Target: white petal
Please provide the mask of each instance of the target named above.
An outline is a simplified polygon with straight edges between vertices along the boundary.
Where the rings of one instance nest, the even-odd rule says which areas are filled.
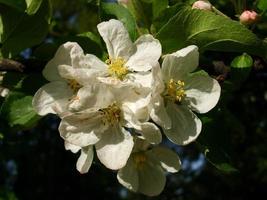
[[[88,85],[79,89],[78,93],[72,98],[69,104],[69,109],[72,111],[78,111],[89,108],[93,108],[97,110],[107,107],[116,101],[114,96],[115,96],[110,88],[103,84],[91,84],[93,85]]]
[[[68,100],[73,94],[72,90],[71,90],[66,82],[59,81],[55,81],[45,85],[42,87],[35,93],[32,104],[36,111],[39,115],[45,115],[49,113],[55,113],[53,114],[64,112],[67,108]]]
[[[81,58],[84,58],[80,60],[79,63],[80,68],[75,68],[75,80],[82,85],[90,85],[95,83],[98,76],[103,77],[104,77],[108,75],[107,66],[108,68],[107,64],[102,61],[95,56],[91,54],[87,54]]]
[[[134,46],[130,38],[128,33],[123,24],[123,23],[117,20],[112,19],[106,22],[103,22],[97,25],[98,30],[104,41],[105,41],[110,58],[116,58],[120,57],[125,59],[126,61],[132,53],[134,49]]]
[[[102,115],[98,112],[82,112],[78,113],[75,113],[71,115],[64,117],[61,122],[59,126],[59,130],[61,137],[65,140],[70,143],[78,146],[83,147],[97,143],[100,140],[101,134],[107,127],[104,126],[101,120]]]
[[[74,112],[80,111],[86,109],[86,108],[90,108],[94,106],[96,102],[95,101],[95,93],[92,93],[92,87],[83,87],[81,88],[80,88],[75,96],[70,100],[69,105],[69,109]]]
[[[102,61],[94,55],[92,54],[86,54],[83,58],[82,60],[81,58],[80,65],[78,66],[82,66],[84,68],[94,69],[97,70],[105,70],[107,68],[107,64]]]
[[[80,146],[74,145],[66,141],[64,141],[65,149],[68,150],[69,150],[73,153],[77,153],[81,148]]]
[[[162,147],[156,147],[151,150],[152,152],[157,158],[160,162],[162,167],[167,171],[173,173],[178,172],[181,168],[181,162],[177,154],[169,149]]]
[[[129,73],[127,77],[127,80],[126,81],[130,83],[134,83],[139,85],[143,87],[151,88],[154,80],[153,79],[152,72],[148,71],[148,72]]]
[[[162,71],[163,77],[165,81],[169,81],[171,79],[179,80],[183,80],[184,75],[188,74],[196,69],[199,63],[199,56],[198,47],[193,45],[187,47],[172,54],[166,55],[163,61],[162,66]]]
[[[162,137],[160,129],[154,124],[149,122],[146,122],[141,124],[141,133],[146,140],[150,143],[153,144],[157,144],[161,143],[162,139]]]
[[[125,127],[132,128],[134,129],[141,134],[142,134],[143,138],[147,140],[149,143],[154,144],[158,144],[161,142],[162,138],[161,132],[159,128],[154,124],[149,122],[140,122],[137,118],[135,114],[126,106],[123,106],[123,111],[124,115],[123,117],[125,120]]]
[[[171,120],[166,111],[164,103],[164,99],[162,98],[160,94],[154,96],[152,102],[152,106],[150,114],[150,116],[154,122],[158,124],[160,126],[165,129],[170,129],[172,124]]]
[[[152,89],[153,93],[157,94],[161,94],[164,90],[165,88],[165,84],[163,80],[162,73],[162,71],[159,63],[156,64],[158,65],[153,66],[152,71],[152,83],[150,87],[152,87]]]
[[[144,165],[138,170],[139,180],[139,186],[138,191],[146,195],[151,196],[155,196],[160,194],[163,190],[166,182],[166,178],[163,171],[161,167],[155,163],[150,161],[148,161],[144,163]]]
[[[75,81],[75,70],[72,66],[66,65],[59,65],[58,68],[58,72],[61,77],[65,79],[72,80],[74,79]]]
[[[207,75],[196,73],[194,73],[189,76],[185,84],[186,84],[185,91],[186,89],[186,96],[185,100],[188,104],[191,109],[199,113],[205,113],[212,109],[217,103],[219,99],[221,91],[221,88],[219,84],[216,80],[212,78]]]
[[[143,35],[137,39],[135,43],[136,47],[136,51],[129,59],[126,64],[131,70],[138,71],[147,71],[157,64],[162,52],[161,46],[160,42],[151,35],[147,34],[148,35]]]
[[[134,144],[132,136],[127,131],[122,128],[116,127],[118,128],[112,127],[110,129],[103,134],[101,140],[95,145],[96,149],[97,155],[102,164],[103,164],[108,168],[113,170],[117,170],[120,169],[125,166],[128,159],[131,153]]]
[[[177,144],[180,145],[186,145],[192,142],[197,138],[201,131],[202,125],[202,124],[199,118],[186,106],[180,105],[176,105],[172,103],[168,103],[166,108],[167,112],[170,117],[172,121],[172,125],[171,129],[163,129],[163,130],[166,135],[172,142]]]
[[[76,165],[77,170],[82,174],[87,173],[89,170],[91,166],[93,160],[94,154],[93,150],[93,146],[87,146],[89,147],[82,148],[81,151],[80,157],[79,157],[77,162]]]
[[[103,70],[92,68],[73,68],[72,66],[66,65],[59,65],[58,67],[58,71],[61,77],[67,80],[74,80],[78,82],[79,84],[84,86],[94,84],[96,81],[98,76],[106,76],[107,74],[107,69]]]
[[[132,191],[137,192],[139,184],[138,184],[139,182],[138,177],[138,173],[134,162],[132,157],[130,157],[127,162],[127,163],[123,168],[118,171],[117,178],[120,184],[121,184],[128,189]]]
[[[53,59],[48,62],[43,71],[43,75],[47,80],[52,81],[56,81],[61,79],[60,75],[59,75],[57,67],[60,65],[68,65],[73,66],[73,62],[77,62],[78,57],[83,54],[83,51],[79,45],[75,42],[68,42],[60,46],[55,55]]]
[[[123,100],[122,98],[121,101],[122,101],[124,106],[128,107],[138,120],[143,121],[148,121],[149,119],[149,112],[148,107],[150,102],[151,96],[149,88],[128,88],[128,90],[125,90],[123,95],[125,96]]]
[[[133,152],[144,152],[148,150],[151,146],[152,145],[145,140],[139,137],[136,137],[134,141],[134,145]]]

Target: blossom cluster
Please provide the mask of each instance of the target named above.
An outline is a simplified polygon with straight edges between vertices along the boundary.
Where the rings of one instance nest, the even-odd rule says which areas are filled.
[[[49,113],[57,114],[61,119],[59,130],[60,136],[65,140],[65,148],[75,153],[81,151],[76,166],[79,173],[87,173],[92,163],[95,151],[100,162],[109,169],[118,171],[117,176],[118,181],[128,189],[151,196],[157,195],[163,190],[166,181],[165,172],[173,173],[179,171],[181,163],[177,154],[166,147],[162,147],[162,133],[172,142],[179,145],[185,145],[195,140],[201,131],[201,122],[194,112],[201,113],[206,113],[217,104],[220,94],[220,86],[218,82],[205,73],[196,70],[199,60],[199,55],[197,46],[192,45],[168,55],[162,55],[161,43],[150,34],[142,35],[133,43],[130,38],[128,32],[120,21],[112,19],[112,20],[98,24],[97,28],[106,45],[109,57],[105,62],[91,54],[85,54],[80,46],[74,42],[68,42],[59,47],[53,59],[48,62],[43,71],[43,75],[49,82],[38,90],[33,99],[33,106],[39,115],[45,115]],[[163,61],[160,66],[159,59],[163,56]]]

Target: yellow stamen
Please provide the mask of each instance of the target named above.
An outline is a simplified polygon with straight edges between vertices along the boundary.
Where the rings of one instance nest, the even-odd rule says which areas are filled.
[[[72,79],[70,79],[69,81],[68,79],[68,84],[71,89],[72,89],[74,93],[78,92],[78,90],[82,87],[76,80]]]
[[[147,157],[144,152],[137,152],[132,154],[133,158],[136,168],[140,170],[141,169],[143,168],[145,163],[147,159]]]
[[[121,112],[120,108],[115,104],[117,103],[114,103],[110,105],[106,108],[100,109],[100,111],[104,117],[102,119],[102,123],[103,121],[104,125],[106,124],[110,124],[112,126],[120,122],[121,116]]]
[[[181,103],[181,102],[184,98],[186,95],[184,88],[185,84],[184,81],[179,80],[177,81],[172,80],[174,79],[170,79],[167,85],[167,93],[166,97],[177,103]]]
[[[121,80],[129,73],[129,71],[125,65],[125,63],[126,63],[124,59],[119,57],[120,58],[114,59],[109,59],[105,62],[108,64],[108,71],[110,75],[111,76],[115,77]]]

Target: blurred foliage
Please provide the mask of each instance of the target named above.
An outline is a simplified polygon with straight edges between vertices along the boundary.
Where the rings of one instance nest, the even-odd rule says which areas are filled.
[[[267,90],[266,83],[267,73],[266,64],[267,52],[265,39],[267,34],[267,5],[265,0],[252,1],[226,0],[210,1],[216,8],[226,14],[233,20],[204,11],[192,10],[188,7],[195,0],[132,0],[127,8],[121,5],[97,0],[79,0],[75,1],[57,0],[0,0],[1,21],[0,19],[1,57],[15,59],[26,65],[26,73],[16,72],[8,72],[2,75],[1,85],[11,90],[6,98],[0,97],[0,200],[31,199],[93,199],[140,199],[185,200],[197,199],[214,200],[228,199],[243,200],[266,195],[267,175],[267,115],[265,111],[267,104]],[[76,41],[81,45],[85,52],[94,54],[101,58],[105,58],[105,50],[96,28],[98,22],[118,17],[125,25],[134,41],[140,34],[151,33],[161,41],[165,54],[191,44],[197,44],[201,51],[200,66],[221,83],[222,89],[222,96],[216,108],[207,114],[199,116],[203,123],[203,130],[197,142],[185,147],[178,147],[168,143],[182,158],[183,170],[175,175],[169,175],[165,190],[160,196],[152,198],[129,192],[119,185],[116,179],[116,173],[111,173],[95,160],[88,174],[79,175],[74,166],[78,155],[65,151],[63,141],[59,136],[57,129],[59,121],[55,116],[50,115],[41,119],[31,108],[31,98],[38,88],[46,82],[40,73],[46,62],[52,58],[59,45],[67,41]],[[254,9],[262,16],[257,25],[246,27],[235,21],[244,9]]]

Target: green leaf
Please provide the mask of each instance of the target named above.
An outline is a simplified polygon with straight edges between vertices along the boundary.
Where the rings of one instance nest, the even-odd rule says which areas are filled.
[[[231,80],[233,84],[233,89],[238,89],[241,85],[248,77],[251,71],[253,64],[253,59],[247,54],[245,53],[235,58],[234,59],[231,63]]]
[[[169,53],[177,50],[189,45],[194,44],[198,46],[201,51],[210,50],[214,51],[237,52],[245,52],[263,57],[266,57],[266,45],[254,34],[244,26],[237,22],[222,16],[217,15],[211,12],[206,12],[201,10],[193,9],[187,6],[177,6],[177,12],[160,30],[157,34],[157,38],[161,41],[164,53]]]
[[[6,120],[11,127],[18,125],[26,127],[30,127],[32,125],[38,120],[41,118],[37,115],[32,106],[32,96],[26,95],[24,93],[14,91],[16,92],[10,92],[9,94],[2,105],[0,114],[2,118]]]
[[[111,15],[116,16],[117,19],[123,22],[130,35],[130,36],[133,41],[137,38],[136,23],[134,18],[130,12],[124,7],[123,6],[116,3],[101,3],[101,8],[103,12],[104,16],[104,18],[107,18],[107,15]]]
[[[33,15],[27,15],[27,13],[22,13],[10,8],[1,9],[2,18],[3,26],[2,45],[1,51],[4,57],[12,57],[16,55],[25,49],[33,46],[43,41],[46,36],[48,29],[48,22],[50,14],[50,8],[49,1],[43,1],[42,5],[37,12]]]
[[[127,7],[132,14],[136,20],[139,29],[138,29],[141,34],[145,34],[150,32],[149,31],[151,27],[153,16],[153,10],[152,6],[153,0],[132,0],[127,3]]]
[[[87,32],[74,36],[68,36],[59,38],[59,40],[55,42],[59,45],[69,41],[73,42],[77,42],[81,46],[85,53],[90,53],[95,55],[99,57],[102,57],[102,52],[103,54],[102,47],[100,37],[97,36],[91,32]]]
[[[27,6],[27,13],[30,15],[32,15],[36,13],[39,9],[41,5],[43,0],[26,0]]]
[[[229,159],[227,154],[224,153],[224,151],[218,151],[218,149],[214,148],[210,149],[206,147],[205,149],[204,147],[204,154],[207,160],[215,167],[219,170],[225,173],[231,173],[238,172],[238,169],[233,166],[229,163]]]
[[[253,65],[253,59],[247,54],[246,53],[242,54],[242,55],[235,58],[231,63],[231,67],[236,68],[251,68]]]
[[[2,4],[5,4],[6,5],[16,9],[19,11],[24,12],[25,8],[26,10],[26,5],[25,0],[0,0],[1,5]]]
[[[267,1],[265,0],[259,0],[257,4],[257,8],[263,11],[266,11],[267,9]]]
[[[168,0],[153,0],[152,6],[153,14],[153,19],[157,18],[167,7],[168,5]]]
[[[51,43],[44,43],[42,44],[35,49],[34,48],[33,55],[34,57],[40,60],[44,60],[45,61],[49,60],[53,58],[58,48],[59,47],[55,44]]]
[[[220,171],[227,173],[237,172],[238,171],[232,163],[231,155],[233,155],[233,151],[231,143],[230,143],[232,135],[238,132],[243,132],[244,128],[243,126],[230,111],[229,111],[224,107],[219,109],[215,108],[205,116],[202,115],[201,118],[202,124],[203,122],[202,132],[197,140],[197,144],[198,143],[207,160]]]
[[[1,85],[13,91],[17,91],[22,92],[28,95],[34,95],[37,90],[43,85],[48,82],[45,80],[41,73],[24,74],[16,72],[8,72],[4,75],[3,82],[2,81]]]

